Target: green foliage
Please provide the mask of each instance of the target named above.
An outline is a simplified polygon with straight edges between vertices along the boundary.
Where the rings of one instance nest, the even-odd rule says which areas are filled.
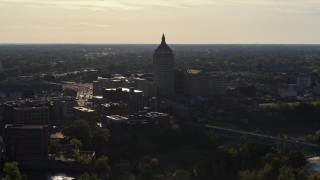
[[[88,174],[90,173],[84,173],[86,174],[82,174],[79,178],[79,180],[101,180],[100,177],[99,179],[96,173]]]
[[[239,171],[239,175],[238,175],[240,180],[257,180],[257,175],[256,171],[245,170],[243,171]]]
[[[80,140],[76,138],[73,138],[70,140],[70,144],[74,146],[78,149],[81,149],[83,145],[82,144]]]
[[[92,134],[91,143],[92,141],[92,146],[98,156],[107,154],[106,153],[108,140],[110,136],[108,129],[99,127],[100,126],[93,126],[91,129]]]
[[[306,122],[310,122],[312,123],[317,122],[320,117],[320,109],[319,102],[304,102],[302,103],[274,103],[276,104],[266,106],[265,109],[266,112],[270,112],[277,113],[278,118],[275,119],[277,119],[281,118],[283,121],[292,122],[301,122],[299,123]],[[269,117],[269,119],[273,119],[275,118]]]
[[[193,171],[192,171],[194,176],[198,178],[204,178],[206,175],[206,170],[204,165],[200,164],[196,164],[193,169]]]
[[[186,170],[182,169],[178,169],[173,173],[172,177],[173,175],[174,179],[179,180],[186,180],[190,179],[190,173]]]
[[[264,167],[257,172],[257,179],[262,180],[268,180],[273,178],[274,169],[273,168],[270,164],[266,164]]]
[[[26,175],[21,174],[20,171],[18,167],[18,163],[17,162],[13,162],[9,163],[7,161],[4,165],[3,172],[8,176],[9,180],[25,180],[27,179]]]
[[[155,168],[157,164],[153,161],[151,159],[149,156],[145,156],[141,161],[138,166],[138,172],[137,172],[139,180],[140,179],[150,179],[154,170],[154,168]]]
[[[296,179],[293,168],[290,166],[285,166],[280,169],[280,173],[278,177],[277,176],[277,180],[294,180]]]
[[[70,144],[71,144],[80,149],[90,150],[94,150],[95,151],[97,156],[107,155],[107,146],[108,140],[110,136],[108,129],[99,127],[100,126],[93,125],[95,126],[90,126],[88,122],[84,120],[77,120],[72,123],[72,124],[68,126],[63,129],[63,134],[69,138],[70,140]]]
[[[304,140],[308,142],[315,143],[319,143],[320,141],[320,130],[319,130],[314,133],[316,134],[306,136],[305,138],[304,136]]]
[[[315,174],[308,177],[308,180],[320,180],[320,172],[319,172],[315,173]]]
[[[74,150],[74,158],[76,162],[80,162],[80,150],[78,148]]]
[[[108,157],[104,156],[103,156],[99,158],[94,162],[94,167],[93,171],[97,173],[99,177],[103,178],[101,179],[106,179],[108,178],[110,174],[110,170],[109,161]]]
[[[70,125],[64,128],[63,130],[63,134],[71,138],[75,138],[81,141],[85,149],[89,149],[91,146],[91,138],[90,140],[91,134],[91,130],[88,122],[84,120],[79,120],[75,121]]]

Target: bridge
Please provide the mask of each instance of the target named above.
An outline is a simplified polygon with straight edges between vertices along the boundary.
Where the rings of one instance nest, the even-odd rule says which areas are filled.
[[[286,143],[290,147],[305,151],[307,151],[311,153],[319,154],[320,152],[320,146],[319,144],[309,143],[291,139],[287,139],[279,137],[261,134],[252,132],[235,129],[233,129],[217,126],[207,124],[203,124],[184,121],[186,122],[182,122],[182,124],[186,130],[192,131],[203,132],[208,132],[212,131],[214,132],[221,137],[238,140],[243,136],[246,136],[248,140],[250,140],[256,143],[271,146],[277,146],[277,142],[282,142]]]

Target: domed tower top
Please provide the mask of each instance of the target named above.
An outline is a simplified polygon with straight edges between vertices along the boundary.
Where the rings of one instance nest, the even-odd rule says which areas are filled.
[[[155,51],[158,52],[168,52],[172,53],[172,49],[167,45],[165,40],[165,36],[163,33],[161,44],[157,47]]]

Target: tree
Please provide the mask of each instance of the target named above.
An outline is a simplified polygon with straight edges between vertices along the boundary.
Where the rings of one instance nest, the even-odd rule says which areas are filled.
[[[72,138],[70,141],[70,144],[74,146],[75,146],[76,149],[81,149],[83,145],[82,144],[80,140],[76,138]]]
[[[152,174],[152,172],[155,166],[155,164],[154,164],[149,156],[144,156],[142,160],[139,164],[138,169],[138,178],[141,179],[150,179]]]
[[[88,122],[84,120],[79,120],[75,121],[70,125],[66,127],[63,129],[63,133],[64,135],[69,137],[70,138],[75,138],[81,141],[85,149],[89,149],[91,145],[91,138],[90,140],[91,134],[91,130]]]
[[[94,126],[91,131],[92,133],[92,144],[93,148],[96,152],[98,156],[101,155],[105,155],[106,153],[108,140],[110,136],[108,129],[99,127],[100,126]]]
[[[280,169],[279,177],[278,175],[277,180],[295,180],[296,178],[294,173],[294,169],[290,166],[285,166]]]
[[[256,171],[244,170],[245,171],[240,171],[239,174],[239,179],[242,180],[257,180],[257,175]]]
[[[306,165],[307,162],[305,156],[301,153],[303,152],[296,151],[292,151],[289,153],[289,157],[290,165],[294,168],[298,168]]]
[[[257,172],[258,178],[260,180],[264,180],[275,179],[275,177],[273,177],[274,173],[274,169],[273,168],[270,164],[266,164],[264,167]]]
[[[7,161],[4,165],[3,172],[8,176],[9,180],[23,180],[27,179],[26,176],[26,175],[20,173],[20,171],[18,167],[18,163],[17,162],[13,162],[9,163]]]
[[[177,169],[173,174],[174,179],[181,180],[186,180],[190,179],[190,174],[187,170],[181,169]]]
[[[86,173],[82,175],[79,177],[79,180],[100,180],[97,175],[96,173],[88,174],[90,173]]]
[[[313,175],[308,177],[308,180],[320,180],[320,172],[318,172]]]
[[[94,162],[94,172],[96,172],[100,178],[101,177],[103,179],[107,179],[109,177],[110,173],[110,167],[108,163],[109,163],[109,161],[108,157],[104,156],[103,156],[99,158]]]

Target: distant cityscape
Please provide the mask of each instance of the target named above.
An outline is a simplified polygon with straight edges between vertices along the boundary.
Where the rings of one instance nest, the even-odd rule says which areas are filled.
[[[320,45],[168,45],[164,33],[160,45],[69,45],[0,45],[0,120],[2,137],[1,148],[1,167],[6,169],[6,163],[17,162],[20,169],[29,179],[33,177],[43,177],[31,170],[48,171],[56,169],[58,173],[73,174],[70,178],[81,179],[89,178],[106,179],[250,179],[256,179],[265,171],[265,179],[304,179],[320,177],[316,170],[308,168],[312,160],[306,158],[317,156],[320,151],[319,136],[320,122]]]

